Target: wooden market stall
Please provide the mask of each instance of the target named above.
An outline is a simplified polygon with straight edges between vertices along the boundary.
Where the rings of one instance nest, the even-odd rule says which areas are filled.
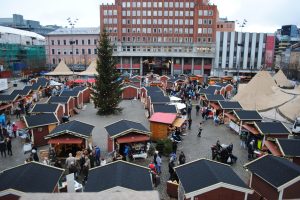
[[[64,115],[67,116],[73,116],[74,114],[74,109],[75,105],[74,98],[66,96],[54,96],[50,97],[47,101],[47,103],[51,103],[49,104],[56,103],[54,104],[60,103],[64,105]]]
[[[26,126],[29,130],[30,131],[32,144],[35,146],[42,146],[47,144],[47,141],[43,138],[47,135],[58,125],[59,121],[55,114],[53,113],[43,113],[43,114],[27,116],[24,116],[24,121],[26,125]]]
[[[274,155],[277,156],[282,156],[282,154],[278,146],[275,141],[278,138],[288,138],[288,136],[290,133],[290,132],[286,126],[281,122],[254,122],[254,126],[255,128],[262,137],[262,142],[261,149],[264,151],[268,150],[270,152]]]
[[[278,146],[282,155],[286,158],[290,160],[296,164],[300,166],[300,140],[298,139],[294,139],[278,138],[277,140],[276,138],[276,143]]]
[[[73,90],[74,91],[81,91],[83,100],[82,99],[83,103],[88,103],[90,102],[91,94],[91,89],[88,87],[80,86],[76,86],[78,87],[74,87]]]
[[[70,97],[74,98],[75,106],[76,108],[81,109],[83,106],[83,92],[82,94],[81,90],[78,90],[74,89],[76,90],[67,91],[63,91],[60,95],[60,96],[65,97]]]
[[[254,124],[254,122],[258,122],[262,121],[262,116],[255,110],[233,110],[233,115],[230,120],[229,125],[229,127],[233,129],[236,132],[240,134],[242,130],[243,127],[246,127],[242,125],[245,125]],[[230,116],[228,115],[227,115],[228,117]]]
[[[150,130],[152,133],[151,139],[157,141],[157,140],[166,139],[168,136],[168,127],[173,124],[176,118],[176,114],[165,113],[161,113],[157,112],[158,113],[154,113],[149,120],[150,122]]]
[[[271,155],[266,155],[248,163],[244,166],[251,174],[250,176],[249,185],[254,191],[253,197],[250,194],[249,199],[300,199],[300,167],[287,159]]]
[[[179,179],[178,194],[178,199],[190,199],[221,200],[225,199],[236,200],[242,200],[247,199],[248,195],[253,193],[253,190],[245,184],[243,180],[236,174],[230,166],[225,164],[202,158],[179,166],[175,167],[175,171]]]
[[[125,100],[132,99],[139,99],[139,94],[140,88],[135,85],[131,83],[126,83],[128,84],[124,84],[121,89],[122,89],[122,96],[121,94],[122,99],[127,99]]]
[[[132,157],[135,158],[147,158],[147,155],[151,133],[148,129],[147,129],[140,123],[132,121],[126,120],[121,120],[116,122],[105,127],[106,130],[108,134],[107,137],[107,142],[108,152],[117,151],[120,155],[124,156],[124,149],[127,144],[130,148],[132,152]]]
[[[83,149],[88,149],[86,148],[92,149],[92,132],[94,128],[94,126],[86,123],[75,120],[73,121],[67,122],[59,125],[54,129],[47,135],[46,134],[45,138],[50,146],[54,148],[57,157],[68,157],[68,154],[71,153],[75,156],[79,150],[80,151]]]
[[[236,110],[243,110],[242,106],[238,103],[240,102],[234,101],[218,101],[218,104],[220,108],[220,110],[223,116],[223,121],[226,125],[227,124],[230,122],[230,118],[234,117],[233,115],[233,111]]]
[[[47,113],[54,113],[56,115],[60,122],[62,122],[62,119],[64,115],[64,105],[62,104],[35,104],[30,113],[34,115],[36,114]]]

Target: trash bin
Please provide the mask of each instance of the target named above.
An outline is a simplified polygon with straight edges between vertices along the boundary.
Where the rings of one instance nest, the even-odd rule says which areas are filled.
[[[17,87],[17,85],[19,84],[15,83],[14,82],[13,87]]]

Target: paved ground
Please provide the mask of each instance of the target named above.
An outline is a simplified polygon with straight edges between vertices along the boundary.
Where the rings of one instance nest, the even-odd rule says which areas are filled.
[[[240,141],[238,135],[233,132],[224,125],[218,126],[214,126],[211,119],[204,122],[202,137],[198,138],[196,134],[198,124],[201,119],[201,116],[195,116],[195,109],[193,109],[192,117],[193,121],[192,128],[187,134],[184,138],[183,142],[178,146],[178,153],[184,151],[187,161],[190,161],[201,158],[211,158],[211,153],[210,148],[212,144],[215,144],[218,139],[225,144],[234,143],[233,154],[238,157],[238,162],[232,166],[235,172],[247,183],[248,175],[242,166],[247,162],[247,151],[239,147]],[[107,154],[106,150],[107,148],[107,134],[104,128],[107,125],[122,119],[127,119],[140,122],[149,128],[149,124],[147,119],[145,116],[145,111],[141,101],[125,101],[121,102],[121,107],[123,107],[123,111],[120,115],[104,116],[97,116],[96,111],[92,104],[87,104],[80,114],[73,117],[72,119],[76,119],[96,126],[93,132],[93,143],[99,145],[103,153]],[[0,170],[15,166],[24,163],[24,160],[29,156],[23,154],[21,141],[18,138],[13,140],[13,157],[0,158]],[[169,176],[168,169],[168,158],[164,157],[162,166],[163,172],[161,178],[161,183],[157,189],[158,189],[161,195],[161,199],[169,199],[166,193],[166,182]],[[146,160],[137,160],[136,163],[147,166],[152,159],[151,157]]]

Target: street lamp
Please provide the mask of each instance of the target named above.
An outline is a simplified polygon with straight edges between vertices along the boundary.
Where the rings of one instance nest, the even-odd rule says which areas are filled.
[[[73,32],[74,26],[75,26],[78,20],[77,18],[74,20],[73,21],[70,17],[68,18],[67,19],[67,20],[71,28],[71,32],[72,40],[70,43],[72,46],[72,64],[73,78],[74,80],[74,45],[75,41],[74,43]]]
[[[237,89],[238,87],[239,79],[240,79],[239,75],[240,69],[239,70],[240,66],[240,62],[241,52],[241,47],[245,46],[243,44],[243,32],[242,32],[244,27],[245,27],[248,21],[245,19],[244,18],[242,22],[241,22],[237,20],[236,21],[237,25],[240,27],[241,31],[241,35],[242,39],[241,43],[238,43],[238,48],[240,49],[239,54],[239,56],[236,63],[237,73]]]

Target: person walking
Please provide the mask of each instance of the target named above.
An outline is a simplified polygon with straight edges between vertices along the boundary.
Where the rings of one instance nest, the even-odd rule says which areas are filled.
[[[8,155],[12,156],[12,146],[10,138],[6,138],[6,143],[7,151]]]
[[[0,147],[1,157],[6,157],[6,144],[4,139],[3,137],[3,141],[0,136]]]
[[[197,136],[200,137],[201,137],[202,131],[203,130],[202,126],[202,122],[200,122],[199,125],[198,132]]]
[[[156,168],[157,174],[161,174],[161,168],[162,162],[160,153],[159,152],[156,158],[157,168],[157,170]]]
[[[66,168],[70,168],[72,162],[73,162],[75,166],[76,164],[76,159],[77,158],[73,157],[72,153],[69,153],[69,157],[67,158],[65,162]]]
[[[247,133],[245,131],[241,131],[240,138],[241,142],[240,143],[240,147],[246,149],[246,147]]]
[[[176,154],[177,150],[177,143],[178,142],[174,141],[172,143],[172,152]]]
[[[96,166],[99,166],[100,165],[100,161],[101,151],[99,147],[97,146],[96,145],[95,152],[95,158]]]
[[[179,156],[179,165],[185,164],[186,160],[186,159],[185,155],[183,151],[182,150]]]
[[[191,116],[188,120],[188,129],[191,130],[192,121]]]
[[[196,107],[196,116],[200,116],[199,115],[200,106],[198,105],[196,105],[195,109]]]
[[[173,181],[174,177],[175,170],[174,172],[174,170],[175,164],[173,159],[171,159],[168,166],[169,170],[169,174],[170,174],[169,180]]]

